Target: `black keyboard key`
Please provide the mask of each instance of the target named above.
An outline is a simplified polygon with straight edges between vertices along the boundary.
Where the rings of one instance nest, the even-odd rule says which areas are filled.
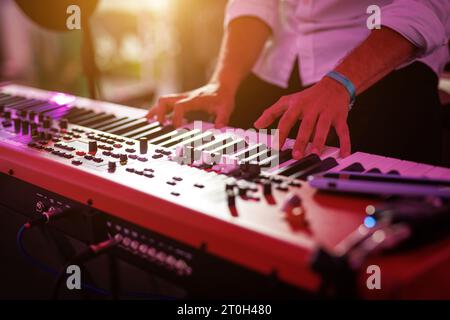
[[[361,173],[365,171],[365,169],[361,163],[357,162],[354,163],[348,166],[341,170],[341,171],[350,172],[357,172]]]
[[[163,127],[159,126],[153,129],[140,134],[141,135],[134,136],[133,139],[137,140],[142,138],[146,138],[147,140],[151,140],[166,134],[170,132],[174,131],[175,128],[171,125],[170,125]]]
[[[195,130],[191,130],[189,131],[185,130],[181,130],[180,129],[181,133],[180,135],[176,135],[175,137],[161,143],[153,143],[162,147],[170,147],[175,145],[184,140],[187,140],[202,133],[200,130],[196,129]]]
[[[11,97],[11,95],[4,93],[0,93],[0,101],[3,99]]]
[[[71,123],[78,124],[83,122],[87,120],[91,120],[92,119],[101,117],[105,115],[105,113],[103,112],[97,113],[94,112],[87,114],[83,116],[77,117],[71,120]]]
[[[72,120],[78,117],[93,113],[93,111],[82,108],[75,107],[70,109],[68,115],[67,114],[67,119],[70,121],[68,122],[72,122]]]
[[[129,119],[128,117],[123,117],[119,118],[114,118],[103,121],[99,123],[93,124],[95,125],[90,125],[90,128],[94,129],[98,129],[98,128],[110,126]]]
[[[115,116],[111,114],[104,114],[104,115],[92,118],[84,121],[78,122],[78,125],[91,128],[91,125],[96,125],[94,124],[100,123],[106,120],[115,119]]]
[[[234,154],[238,152],[243,149],[247,148],[248,146],[247,142],[243,139],[238,139],[227,143],[215,149],[211,150],[211,153],[229,155]]]
[[[22,97],[18,97],[10,96],[12,97],[7,97],[1,100],[0,101],[0,106],[4,106],[8,104],[16,103],[17,102],[26,101],[26,99]]]
[[[174,129],[170,131],[155,138],[149,138],[149,143],[152,144],[160,144],[171,139],[181,135],[185,133],[185,131],[183,130],[176,130]]]
[[[13,103],[9,104],[6,104],[5,107],[20,110],[29,108],[44,104],[46,103],[39,100],[31,99],[30,100],[26,100]]]
[[[152,122],[154,123],[150,123],[144,126],[133,130],[128,132],[122,136],[129,138],[133,138],[145,132],[151,131],[155,129],[156,127],[160,127],[159,123],[157,122]]]
[[[339,164],[338,163],[335,158],[331,157],[329,157],[322,161],[313,165],[310,167],[291,176],[290,177],[290,178],[302,180],[307,180],[308,176],[316,174],[327,171],[337,166]]]
[[[148,124],[148,120],[145,118],[141,118],[134,121],[111,130],[105,130],[106,132],[117,135],[121,135],[136,129],[144,126]]]
[[[380,174],[382,173],[380,169],[376,168],[371,168],[373,169],[368,170],[367,173],[376,174]]]
[[[321,162],[321,160],[319,156],[315,154],[310,154],[302,159],[287,166],[278,170],[276,174],[284,176],[289,176],[300,171],[305,170],[314,165]]]
[[[124,125],[127,124],[131,123],[137,120],[138,119],[132,118],[124,118],[123,120],[110,124],[98,127],[96,130],[108,132],[109,131],[115,129]]]
[[[261,152],[266,150],[267,148],[265,145],[261,144],[257,144],[253,145],[250,145],[248,148],[241,150],[235,154],[233,154],[233,158],[234,157],[241,160],[248,158],[257,154]]]

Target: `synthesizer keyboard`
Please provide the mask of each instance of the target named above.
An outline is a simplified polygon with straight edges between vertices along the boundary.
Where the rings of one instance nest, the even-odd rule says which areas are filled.
[[[37,187],[32,200],[34,214],[38,214],[42,207],[84,205],[102,213],[101,223],[105,236],[123,235],[121,249],[137,260],[156,265],[181,278],[195,277],[203,266],[194,257],[201,251],[263,275],[275,275],[283,283],[310,291],[317,290],[319,279],[309,268],[308,262],[314,249],[319,245],[332,248],[359,225],[366,206],[376,200],[368,198],[352,198],[318,193],[305,182],[309,175],[325,172],[350,171],[450,179],[450,169],[437,167],[358,152],[344,159],[340,159],[338,149],[327,146],[321,156],[310,155],[298,161],[291,158],[292,141],[288,141],[284,150],[278,152],[270,147],[270,136],[248,131],[228,129],[215,130],[209,123],[198,122],[176,129],[171,126],[146,119],[144,110],[16,85],[0,86],[0,173]],[[291,202],[306,212],[308,223],[305,227],[305,215],[288,216],[284,209]],[[2,185],[2,194],[9,195],[7,187]],[[22,182],[13,182],[20,190]]]

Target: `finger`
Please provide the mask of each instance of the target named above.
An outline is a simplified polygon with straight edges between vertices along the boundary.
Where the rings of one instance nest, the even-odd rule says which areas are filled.
[[[159,106],[157,105],[155,105],[151,107],[146,115],[146,119],[147,117],[148,119],[152,118],[156,116],[157,110]]]
[[[216,118],[215,123],[215,128],[220,129],[218,128],[222,128],[228,125],[229,119],[231,115],[230,108],[229,108],[225,106],[219,106],[218,109]]]
[[[317,119],[318,118],[314,115],[304,117],[301,123],[296,139],[294,146],[293,153],[293,157],[296,159],[300,159],[304,157],[306,147],[309,142],[312,133]]]
[[[312,145],[311,153],[316,153],[314,154],[320,155],[325,145],[325,144],[331,125],[332,122],[327,115],[321,115],[316,125],[316,128],[314,137]]]
[[[259,129],[268,127],[273,122],[286,111],[289,106],[289,102],[286,97],[282,97],[273,105],[264,111],[264,113],[258,118],[254,124],[255,128]]]
[[[346,157],[350,155],[351,151],[351,142],[350,138],[349,129],[346,121],[345,118],[342,118],[337,121],[335,125],[336,132],[338,136],[339,140],[340,148],[340,153],[341,157]]]
[[[163,123],[165,119],[165,115],[173,108],[173,104],[184,97],[184,95],[170,95],[172,96],[167,96],[159,98],[157,104],[150,109],[146,117],[151,118],[155,116],[157,117],[158,122]]]
[[[185,98],[175,103],[174,108],[174,113],[172,119],[173,125],[176,127],[180,127],[183,123],[184,116],[187,111],[197,110],[200,109],[203,104],[205,99],[201,97],[194,97],[192,98]]]
[[[299,109],[295,108],[289,108],[283,115],[280,120],[278,126],[278,141],[273,141],[273,145],[278,148],[281,149],[285,142],[292,128],[299,119],[300,117],[300,113]]]
[[[157,121],[161,123],[163,123],[165,119],[165,114],[167,113],[167,109],[165,105],[156,105],[151,108],[146,116],[147,119],[151,119],[155,117],[156,117]]]

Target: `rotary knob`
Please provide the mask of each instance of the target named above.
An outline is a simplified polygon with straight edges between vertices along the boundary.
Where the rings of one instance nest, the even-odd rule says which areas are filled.
[[[97,146],[97,142],[95,141],[89,141],[88,150],[88,152],[94,154],[96,153],[98,149]]]
[[[14,125],[14,129],[15,133],[19,133],[21,129],[21,120],[19,118],[15,118],[13,119]]]
[[[22,122],[22,135],[28,135],[29,133],[29,128],[30,124],[29,121],[25,120],[23,121]]]
[[[64,129],[64,130],[68,128],[68,120],[64,118],[65,119],[61,119],[59,123],[59,125],[60,129]]]
[[[147,154],[148,150],[148,139],[146,138],[141,138],[139,139],[140,153],[143,154]]]

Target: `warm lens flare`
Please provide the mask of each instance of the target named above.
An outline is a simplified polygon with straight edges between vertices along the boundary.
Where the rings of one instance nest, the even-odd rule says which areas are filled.
[[[101,1],[100,5],[100,9],[109,9],[114,8],[122,10],[128,10],[133,12],[144,11],[152,11],[156,13],[163,13],[167,11],[171,4],[173,0],[130,0],[126,1],[120,0],[109,0],[107,1]]]

